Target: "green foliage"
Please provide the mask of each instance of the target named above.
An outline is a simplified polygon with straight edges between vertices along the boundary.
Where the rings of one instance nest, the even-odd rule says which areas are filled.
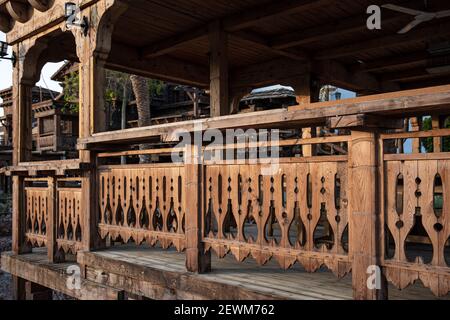
[[[433,152],[433,139],[434,138],[431,137],[427,138],[421,139],[421,143],[426,152],[429,153]],[[426,131],[432,129],[432,119],[431,117],[427,117],[423,119],[422,125],[422,129]],[[450,152],[450,137],[444,137],[442,143],[442,152]],[[444,127],[442,128],[450,128],[450,117],[447,117],[444,123]]]
[[[67,75],[66,74],[63,84],[63,91],[65,104],[64,107],[65,110],[68,110],[73,113],[77,113],[79,110],[79,106],[78,102],[79,96],[79,72],[73,72]]]
[[[125,100],[128,101],[132,100],[134,96],[132,88],[129,74],[110,70],[106,70],[105,77],[105,102],[110,103],[114,101],[121,101]],[[78,98],[79,100],[79,76],[78,72],[72,72],[66,76],[63,83],[64,89],[63,89],[65,104],[64,108],[72,112],[77,113],[79,110]],[[165,82],[158,80],[148,79],[150,97],[158,96],[162,94],[165,86]]]
[[[150,92],[150,97],[158,96],[162,94],[165,84],[163,81],[151,79],[148,79],[149,88]]]

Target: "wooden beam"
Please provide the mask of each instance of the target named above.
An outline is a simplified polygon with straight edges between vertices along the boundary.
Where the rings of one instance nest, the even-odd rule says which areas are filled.
[[[80,139],[79,143],[90,145],[94,144],[145,141],[152,137],[158,137],[162,135],[172,134],[177,128],[192,132],[197,125],[201,125],[203,129],[240,128],[256,128],[285,127],[289,126],[296,127],[310,125],[324,125],[328,117],[365,113],[369,113],[384,116],[396,115],[405,117],[420,112],[440,112],[448,109],[450,102],[450,85],[437,87],[381,94],[337,101],[314,103],[303,106],[295,106],[287,108],[256,112],[245,114],[232,115],[225,117],[212,118],[159,125],[143,128],[136,128],[113,132],[101,133],[85,139]]]
[[[207,36],[208,32],[208,26],[203,26],[186,32],[160,41],[147,46],[141,49],[140,52],[141,56],[145,58],[151,58],[167,54],[186,44],[190,42],[195,41]]]
[[[450,34],[450,22],[446,21],[447,22],[440,22],[433,25],[412,30],[412,31],[405,34],[394,34],[387,36],[379,37],[369,40],[350,43],[334,48],[326,48],[316,54],[315,58],[319,60],[332,59],[365,53],[381,47],[387,49],[411,43],[416,43],[425,40],[430,40],[442,37]]]
[[[385,82],[390,81],[409,81],[425,79],[437,77],[441,75],[442,74],[431,74],[423,67],[419,68],[416,68],[408,70],[392,72],[386,73],[380,76],[381,80]]]
[[[1,12],[0,13],[0,31],[6,33],[8,33],[12,28],[12,22],[10,16]]]
[[[168,81],[172,81],[178,83],[192,85],[204,88],[209,86],[209,73],[207,68],[182,61],[167,56],[163,57],[158,57],[147,60],[141,59],[138,49],[115,43],[113,43],[111,52],[106,63],[106,67],[110,69]]]
[[[280,50],[296,46],[303,46],[315,42],[322,41],[326,41],[334,38],[340,36],[361,31],[367,31],[366,20],[368,16],[359,14],[357,15],[328,22],[325,24],[316,26],[299,31],[284,34],[273,37],[270,43],[271,47]],[[396,13],[383,13],[382,19],[383,23],[389,23],[403,19],[405,17]],[[387,1],[377,1],[380,3],[384,3]]]
[[[251,32],[245,31],[240,31],[230,34],[236,38],[244,41],[249,42],[250,45],[254,45],[259,46],[264,50],[273,54],[287,57],[295,60],[306,61],[310,61],[310,55],[306,52],[302,50],[294,49],[288,49],[282,50],[275,48],[271,47],[267,40],[263,37]]]
[[[24,23],[28,21],[31,18],[32,14],[32,9],[29,5],[29,4],[19,1],[8,1],[6,4],[6,9],[13,19],[19,22]]]
[[[268,85],[284,83],[289,79],[292,79],[306,74],[310,72],[309,64],[305,63],[300,63],[295,60],[283,58],[275,59],[263,63],[259,63],[234,69],[231,73],[231,79],[230,83],[234,88],[241,87],[260,87]]]
[[[241,14],[233,15],[224,20],[224,27],[226,31],[232,32],[244,29],[252,26],[258,23],[261,23],[272,19],[290,14],[315,8],[322,6],[331,1],[325,0],[283,0],[279,1],[275,1],[256,6],[245,10]]]
[[[93,300],[101,298],[103,300],[117,300],[122,296],[122,291],[100,284],[82,278],[80,282],[80,289],[71,288],[67,285],[68,275],[66,271],[69,266],[78,266],[73,262],[59,264],[55,269],[55,264],[48,262],[44,253],[33,253],[33,259],[26,255],[15,255],[9,252],[3,252],[1,258],[1,269],[22,280],[19,293],[21,297],[25,298],[25,280],[33,282],[80,300]]]
[[[379,59],[367,61],[362,61],[362,63],[355,66],[350,69],[357,71],[364,71],[368,72],[377,71],[389,68],[396,67],[407,67],[411,65],[415,65],[421,63],[425,64],[429,57],[429,54],[425,51],[420,51],[405,55],[396,55],[388,57],[384,57]]]
[[[331,117],[327,121],[327,127],[332,129],[347,128],[372,128],[395,129],[403,129],[403,120],[401,119],[389,118],[378,116],[366,114],[356,114],[352,115]]]
[[[218,116],[230,114],[229,95],[229,87],[228,52],[227,43],[228,45],[228,36],[224,31],[220,22],[218,21],[211,24],[209,28],[210,62],[210,93],[211,101],[210,105],[211,111],[211,116]]]
[[[312,69],[313,73],[324,82],[346,89],[356,91],[382,92],[398,90],[398,86],[391,84],[383,84],[375,77],[365,72],[353,72],[343,65],[335,61],[329,60],[324,60],[326,61],[315,62]]]
[[[49,9],[51,2],[50,0],[27,0],[33,8],[42,12],[43,12]]]
[[[314,8],[329,2],[329,0],[322,0],[318,1],[312,0],[285,0],[281,1],[275,1],[269,4],[259,5],[252,8],[245,9],[241,14],[234,14],[223,18],[223,27],[226,32],[235,32],[249,27],[257,23],[263,22],[267,20],[308,9]],[[200,39],[208,34],[208,25],[204,25],[159,41],[144,47],[140,50],[142,57],[155,57],[169,53],[190,42]],[[266,45],[266,49],[271,48]],[[283,55],[289,54],[285,52]],[[272,49],[276,51],[278,49]],[[284,53],[280,51],[279,53]]]

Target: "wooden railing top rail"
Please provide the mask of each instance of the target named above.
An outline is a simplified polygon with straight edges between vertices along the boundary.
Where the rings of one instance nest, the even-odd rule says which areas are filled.
[[[79,140],[79,148],[84,149],[91,145],[102,143],[120,143],[144,141],[152,137],[166,136],[171,135],[177,130],[184,130],[188,132],[193,132],[199,130],[233,128],[253,128],[302,127],[318,125],[324,125],[327,119],[334,117],[358,114],[389,115],[395,115],[402,117],[419,113],[432,112],[447,109],[450,104],[450,85],[414,90],[401,91],[393,93],[367,96],[337,101],[314,103],[280,109],[240,114],[166,124],[108,132],[96,133],[89,137]]]
[[[54,171],[63,175],[66,170],[85,170],[90,168],[92,166],[90,164],[82,162],[78,159],[69,159],[65,160],[54,160],[46,161],[26,162],[22,162],[17,166],[11,166],[6,168],[6,175],[10,175],[23,173],[32,176],[37,175],[38,171],[45,172]]]
[[[351,137],[350,135],[341,135],[339,136],[333,136],[309,138],[297,138],[274,141],[265,141],[241,143],[235,143],[220,145],[210,145],[202,148],[203,151],[223,150],[232,149],[243,149],[267,147],[282,147],[300,145],[311,145],[327,143],[333,143],[346,142],[350,141]],[[185,147],[174,147],[172,148],[163,148],[144,150],[132,150],[113,152],[102,152],[97,154],[97,158],[105,158],[125,156],[150,155],[154,155],[169,154],[173,152],[184,152],[186,151]]]
[[[409,132],[395,133],[385,134],[381,134],[380,137],[382,140],[397,139],[406,139],[436,137],[441,137],[450,136],[450,129],[436,129],[432,130],[423,131]]]

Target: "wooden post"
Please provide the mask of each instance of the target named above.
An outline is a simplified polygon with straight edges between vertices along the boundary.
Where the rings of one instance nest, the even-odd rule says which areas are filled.
[[[88,49],[80,58],[79,70],[80,78],[79,94],[80,98],[79,125],[80,130],[79,134],[80,138],[85,138],[90,136],[94,133],[103,132],[106,128],[106,115],[104,99],[104,77],[105,73],[104,66],[104,62],[96,53],[90,53]],[[80,150],[80,159],[84,162],[90,162],[90,155],[88,150]]]
[[[433,140],[433,152],[436,153],[441,152],[442,150],[442,137],[434,137]],[[435,130],[439,129],[440,127],[440,120],[439,116],[432,116],[432,129]]]
[[[31,127],[32,119],[32,84],[20,82],[19,79],[14,79],[13,92],[14,97],[13,104],[13,165],[17,165],[21,162],[26,162],[31,160],[32,154],[32,125]],[[15,70],[14,73],[14,78],[18,77]]]
[[[412,153],[420,153],[421,151],[421,149],[420,138],[415,138],[413,139],[412,140]],[[415,117],[411,118],[411,131],[416,132],[420,131],[420,123],[419,118]]]
[[[16,276],[12,276],[12,299],[15,300],[26,300],[26,280],[22,278]]]
[[[211,110],[211,117],[227,115],[230,113],[229,97],[229,85],[227,44],[227,34],[223,29],[219,20],[210,24],[209,29],[210,59],[210,94],[211,100],[210,104]]]
[[[204,167],[200,160],[201,154],[201,150],[200,146],[192,145],[190,151],[184,156],[190,156],[189,162],[185,164],[185,186],[184,190],[186,197],[185,203],[186,215],[186,269],[191,272],[204,273],[211,271],[211,255],[210,251],[204,252],[204,245],[202,241],[202,218],[204,210],[204,180],[203,173]]]
[[[353,260],[352,273],[353,293],[354,299],[365,299],[372,300],[385,298],[386,290],[386,282],[381,278],[381,286],[380,290],[369,288],[368,283],[372,266],[380,266],[380,261],[382,252],[381,247],[382,239],[379,224],[380,217],[379,198],[380,197],[378,185],[378,146],[376,133],[370,132],[352,131],[352,139],[349,146],[349,184],[350,188],[349,215],[349,235],[350,255]]]
[[[59,138],[61,135],[61,117],[57,110],[55,110],[54,119],[54,135],[53,139],[54,139],[53,151],[56,152],[58,151],[59,145]]]
[[[319,93],[320,89],[319,84],[312,80],[311,76],[309,74],[304,76],[293,79],[288,82],[294,89],[298,105],[306,105],[310,103],[317,102],[319,99]],[[316,150],[315,146],[311,145],[302,145],[302,153],[304,157],[310,157],[316,155]],[[316,133],[317,131],[316,127],[310,127],[306,128],[302,128],[302,138],[305,139],[316,137]]]
[[[99,222],[98,212],[99,208],[98,199],[98,173],[96,169],[97,166],[95,154],[91,154],[91,163],[93,163],[95,168],[88,171],[83,171],[81,180],[82,182],[82,208],[84,215],[83,222],[84,228],[82,238],[83,246],[84,250],[91,251],[89,250],[104,248],[106,244],[106,240],[102,240],[99,235],[97,227]]]
[[[48,205],[48,209],[49,219],[47,227],[47,252],[48,258],[50,262],[55,263],[64,262],[65,258],[64,253],[60,252],[57,247],[57,231],[58,227],[57,222],[58,207],[57,196],[57,182],[55,177],[49,177],[48,180],[48,198],[49,200]]]
[[[30,161],[32,156],[32,105],[32,84],[21,79],[19,68],[24,68],[23,63],[19,63],[13,70],[13,161],[13,165],[17,165],[21,162]],[[26,227],[25,215],[24,192],[24,178],[19,176],[12,176],[13,185],[12,194],[12,226],[13,230],[12,241],[12,251],[16,254],[26,253],[31,252],[31,246],[27,244],[25,239]]]
[[[53,298],[53,291],[50,289],[33,282],[29,281],[26,281],[25,286],[25,294],[26,300],[52,300]]]
[[[14,254],[18,254],[27,253],[31,252],[31,246],[27,243],[25,238],[26,228],[25,206],[24,199],[24,177],[18,176],[13,176],[12,179],[13,183],[12,196],[12,250]]]

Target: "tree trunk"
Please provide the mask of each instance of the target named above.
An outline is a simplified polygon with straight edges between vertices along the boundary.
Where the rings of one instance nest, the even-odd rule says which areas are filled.
[[[132,84],[133,90],[136,100],[137,109],[138,117],[138,126],[142,127],[151,125],[151,117],[150,106],[151,100],[148,82],[146,78],[135,75],[131,75],[130,78]],[[140,163],[146,163],[150,162],[150,157],[147,155],[140,155]],[[144,150],[150,147],[148,144],[140,144],[140,150]]]

